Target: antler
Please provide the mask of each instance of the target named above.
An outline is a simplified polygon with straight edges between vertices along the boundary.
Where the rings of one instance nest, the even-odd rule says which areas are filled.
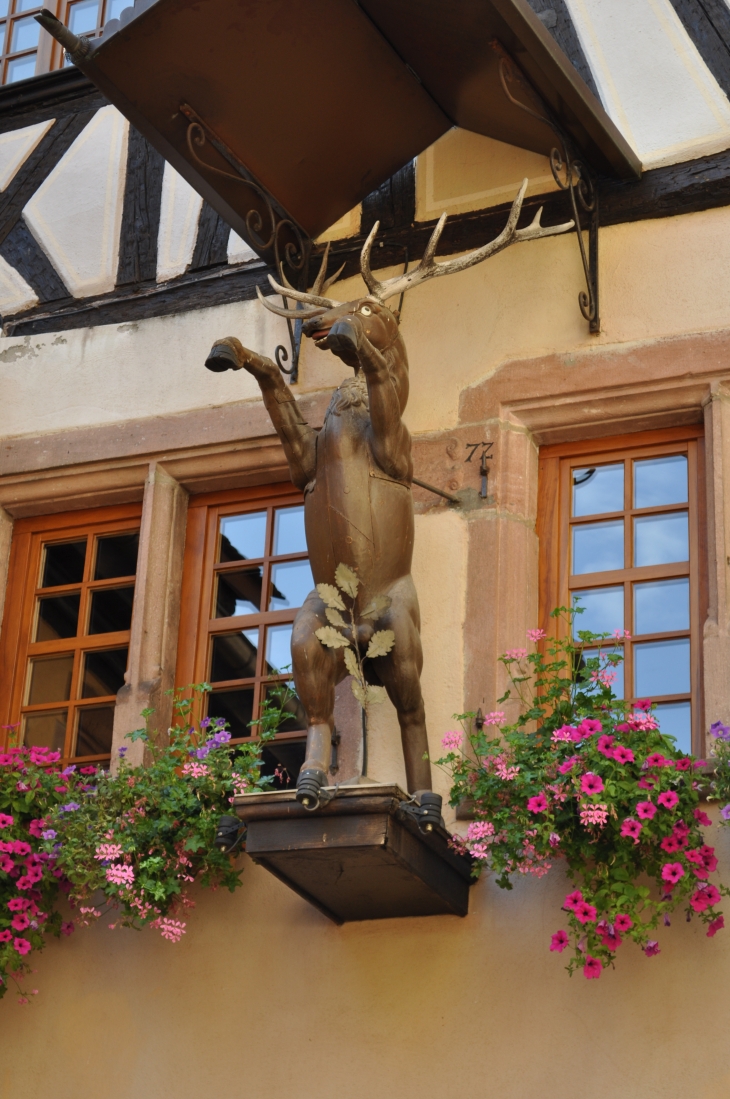
[[[459,272],[477,264],[501,251],[513,243],[545,237],[565,232],[573,228],[574,221],[544,228],[540,223],[543,207],[539,209],[531,225],[523,229],[516,229],[528,183],[525,178],[514,201],[505,227],[498,237],[484,246],[461,257],[441,263],[435,262],[433,258],[446,221],[446,213],[441,216],[429,241],[419,265],[412,271],[380,283],[373,275],[370,268],[370,258],[373,242],[379,227],[379,222],[375,223],[361,251],[361,275],[371,294],[381,302],[400,294],[434,277]]]
[[[257,286],[257,293],[260,301],[271,311],[281,316],[289,318],[307,319],[318,315],[341,304],[339,301],[323,296],[324,292],[336,281],[344,268],[345,263],[327,280],[326,275],[330,246],[328,241],[312,292],[302,292],[292,287],[288,281],[281,265],[280,274],[283,285],[277,282],[272,275],[268,276],[269,282],[276,293],[303,303],[311,308],[289,310],[275,305],[265,298]]]

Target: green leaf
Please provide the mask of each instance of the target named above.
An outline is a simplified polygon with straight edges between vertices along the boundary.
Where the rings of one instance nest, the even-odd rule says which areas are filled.
[[[350,646],[348,640],[337,630],[331,626],[322,627],[315,631],[317,637],[324,646],[331,648],[344,648]]]
[[[320,597],[327,607],[341,610],[345,610],[345,606],[339,593],[334,586],[322,583],[316,585],[318,593]]]
[[[385,655],[391,651],[395,643],[395,633],[391,630],[384,630],[374,633],[370,641],[365,655],[370,658],[376,658]]]
[[[340,563],[337,567],[335,574],[335,580],[338,587],[346,594],[352,598],[356,598],[360,581],[356,573],[347,565]]]

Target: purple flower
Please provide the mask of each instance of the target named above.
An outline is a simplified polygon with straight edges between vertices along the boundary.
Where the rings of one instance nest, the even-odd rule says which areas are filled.
[[[200,722],[200,727],[202,728],[206,728],[210,725],[211,721],[212,720],[208,717],[204,717]]]
[[[218,730],[208,742],[211,747],[219,747],[231,740],[231,733],[225,730]]]
[[[210,751],[210,748],[207,746],[203,746],[195,751],[196,756],[200,761],[206,758]]]
[[[60,807],[59,811],[64,812],[72,812],[80,809],[80,803],[70,802],[65,805]]]
[[[225,725],[225,718],[221,717],[217,717],[215,721],[216,726],[221,727]]]
[[[76,771],[76,765],[70,765],[60,772],[62,776],[68,776]]]
[[[47,829],[41,833],[42,839],[49,841],[55,839],[57,835],[56,831],[52,829]]]
[[[122,746],[118,748],[118,754],[121,758],[122,757],[126,754],[128,750],[128,746]]]
[[[723,741],[730,741],[730,727],[724,724],[720,721],[716,721],[711,725],[710,730],[711,735]]]
[[[730,803],[723,807],[720,811],[721,817],[725,820],[730,820]]]

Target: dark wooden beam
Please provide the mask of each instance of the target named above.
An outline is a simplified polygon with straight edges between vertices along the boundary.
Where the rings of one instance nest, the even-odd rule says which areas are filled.
[[[730,13],[726,7],[724,12],[720,10],[719,5],[709,0],[670,0],[688,34],[696,46],[707,66],[725,93],[730,95]]]
[[[571,62],[576,70],[600,102],[600,96],[593,75],[583,50],[565,0],[528,0],[529,5],[538,16]]]
[[[0,246],[0,254],[23,278],[33,289],[41,303],[74,301],[61,278],[21,217]]]
[[[227,263],[227,245],[231,230],[216,211],[207,202],[203,202],[200,214],[195,248],[190,270],[195,271]]]
[[[134,127],[130,126],[117,282],[119,286],[137,284],[156,279],[157,265],[157,250],[164,168],[165,160]]]

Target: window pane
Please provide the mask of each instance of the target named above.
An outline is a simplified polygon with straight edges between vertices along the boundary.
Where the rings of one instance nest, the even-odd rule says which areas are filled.
[[[40,10],[42,4],[37,0],[16,0],[14,11],[17,13],[24,12],[36,9]],[[7,12],[7,2],[3,11]]]
[[[38,602],[38,614],[35,641],[47,641],[73,637],[77,634],[80,600],[79,594],[40,598]]]
[[[11,47],[12,53],[35,48],[38,43],[40,26],[36,21],[33,16],[15,20],[12,22]],[[33,58],[33,63],[35,66],[35,58]]]
[[[104,706],[83,707],[78,709],[75,756],[84,756],[108,754],[111,752],[114,711],[114,704],[109,704]]]
[[[609,667],[607,671],[609,675],[616,675],[610,684],[613,695],[620,699],[624,697],[624,664],[621,660],[615,667]],[[579,665],[583,667],[588,659],[598,657],[600,650],[585,648]],[[583,687],[583,690],[587,693],[592,693],[591,689]],[[603,649],[604,654],[611,650]]]
[[[262,558],[264,553],[267,515],[265,511],[220,519],[220,546],[219,561],[224,562]]]
[[[273,552],[275,556],[303,552],[307,550],[304,523],[304,506],[276,509],[275,518],[274,548]]]
[[[635,680],[634,695],[641,697],[650,697],[690,693],[690,643],[688,638],[675,640],[637,644],[634,647],[634,672]]]
[[[6,28],[6,24],[0,24],[0,53],[4,52],[5,40]]]
[[[272,565],[271,595],[269,605],[269,610],[277,610],[300,607],[314,587],[314,583],[310,565],[308,561],[300,561]]]
[[[624,462],[621,463],[593,468],[574,469],[572,473],[573,487],[573,516],[583,516],[624,510]]]
[[[89,619],[88,634],[98,634],[129,630],[131,625],[134,590],[133,586],[116,589],[105,589],[91,592],[91,609]]]
[[[266,658],[266,674],[276,674],[288,670],[292,665],[291,646],[292,625],[285,625],[269,627],[267,631]]]
[[[87,541],[85,538],[80,541],[69,543],[46,545],[45,550],[41,584],[42,588],[80,583],[83,579]]]
[[[132,6],[133,0],[108,0],[106,12],[106,18],[107,20],[119,18],[121,12],[127,8]]]
[[[6,82],[8,84],[32,78],[35,76],[36,62],[36,53],[26,55],[8,62],[6,72]]]
[[[619,569],[624,568],[624,526],[623,519],[605,522],[573,526],[573,574],[580,574]]]
[[[573,593],[573,605],[584,608],[583,613],[575,616],[573,629],[574,637],[581,631],[610,634],[617,630],[624,630],[624,590],[622,585],[614,587],[581,590]]]
[[[214,691],[209,693],[207,710],[209,718],[224,718],[228,723],[229,730],[233,738],[247,737],[252,735],[252,731],[249,725],[253,717],[254,688],[250,687],[231,691]]]
[[[94,576],[95,581],[136,575],[139,540],[139,533],[134,533],[97,538],[96,561]]]
[[[305,758],[306,741],[289,741],[283,740],[276,742],[269,742],[262,752],[262,775],[270,775],[274,777],[273,789],[286,789],[295,785]]]
[[[680,512],[671,514],[634,518],[634,549],[635,563],[637,567],[685,561],[689,560],[688,529],[688,512]]]
[[[28,705],[66,701],[70,698],[70,693],[74,658],[72,653],[56,657],[38,658],[31,661],[28,696]]]
[[[657,633],[689,629],[689,578],[682,578],[670,580],[656,581],[634,585],[634,634]]]
[[[33,715],[25,715],[23,722],[23,738],[26,746],[45,747],[63,752],[65,739],[67,718],[67,709]]]
[[[661,506],[667,504],[688,502],[688,474],[687,457],[683,455],[671,456],[638,461],[634,461],[634,507],[639,508]]]
[[[83,0],[74,4],[70,9],[68,25],[70,30],[77,35],[95,32],[97,27],[99,12],[100,0]]]
[[[263,571],[259,566],[252,569],[231,572],[219,573],[217,580],[214,617],[220,618],[257,613],[261,608],[261,599]]]
[[[81,697],[85,698],[115,695],[123,685],[127,664],[128,650],[126,646],[121,648],[99,652],[88,652],[85,657],[82,691]]]
[[[284,706],[284,710],[292,716],[283,719],[282,723],[279,727],[279,732],[292,732],[307,729],[307,721],[304,709],[297,695],[293,693]],[[277,690],[286,684],[279,684],[267,688],[266,695],[278,705],[279,701],[276,695]],[[291,681],[288,685],[290,691],[294,692],[294,685]]]
[[[657,705],[654,714],[660,726],[661,732],[674,738],[678,749],[686,753],[691,753],[691,703],[687,702],[667,703]]]
[[[9,0],[0,0],[0,18],[4,17],[8,14],[9,6]]]
[[[256,673],[256,662],[259,640],[259,631],[255,629],[231,634],[215,636],[212,641],[211,672],[211,683],[231,680],[253,678]]]

